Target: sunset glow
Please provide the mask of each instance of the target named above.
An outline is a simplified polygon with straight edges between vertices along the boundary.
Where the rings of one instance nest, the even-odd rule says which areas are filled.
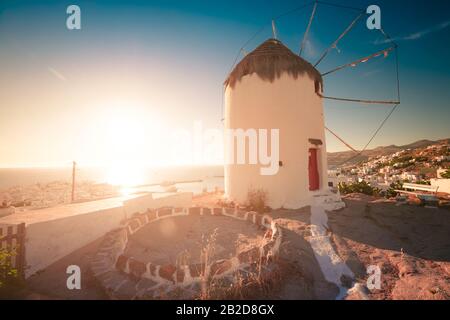
[[[145,172],[144,168],[136,166],[130,165],[131,164],[126,162],[121,164],[117,163],[107,168],[106,173],[106,182],[111,184],[120,186],[125,187],[135,186],[144,183]]]
[[[47,0],[0,0],[0,300],[112,300],[100,305],[102,319],[106,310],[115,313],[116,300],[150,301],[141,305],[151,317],[209,319],[243,316],[256,319],[285,318],[290,314],[306,314],[296,300],[352,300],[382,300],[450,300],[450,41],[450,1],[364,0],[252,0],[207,1],[203,0],[78,0],[74,2]],[[66,316],[46,304],[42,312]],[[118,306],[122,313],[136,310],[135,306]],[[86,316],[86,309],[74,307]],[[161,305],[160,300],[175,300]],[[40,306],[33,304],[35,315]]]

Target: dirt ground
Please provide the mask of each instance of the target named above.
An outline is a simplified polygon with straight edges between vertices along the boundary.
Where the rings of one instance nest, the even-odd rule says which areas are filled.
[[[450,211],[441,209],[407,205],[398,206],[394,203],[382,202],[371,197],[354,194],[344,199],[348,207],[340,211],[328,214],[329,219],[328,223],[334,244],[338,253],[352,270],[357,278],[363,283],[367,278],[366,269],[368,265],[378,265],[381,270],[381,289],[368,292],[369,299],[450,299]]]
[[[71,254],[59,260],[44,270],[30,277],[27,281],[27,286],[23,293],[23,299],[32,300],[47,300],[51,299],[62,300],[68,299],[75,300],[103,300],[107,298],[102,289],[95,280],[90,270],[90,262],[103,239],[102,237],[96,241],[88,245],[77,250]],[[68,290],[66,283],[68,275],[66,272],[68,266],[75,265],[80,266],[81,274],[81,290]]]
[[[370,265],[381,266],[381,289],[366,292],[370,299],[450,299],[450,211],[442,209],[435,209],[406,205],[399,206],[362,195],[351,195],[344,199],[347,207],[339,211],[328,213],[328,230],[335,250],[353,272],[358,282],[365,285],[367,279],[366,268]],[[279,277],[265,298],[280,299],[335,299],[339,291],[337,286],[325,280],[308,240],[311,236],[310,227],[310,207],[297,210],[275,210],[271,214],[282,228],[283,240],[278,261],[280,272]],[[28,289],[24,297],[30,299],[105,299],[104,295],[91,276],[88,266],[90,258],[97,249],[99,240],[64,258],[28,280]],[[82,290],[69,291],[65,284],[67,277],[65,270],[69,264],[78,264],[82,271]],[[206,226],[192,222],[184,226],[182,232],[175,232],[177,238],[181,239],[189,234],[189,230],[201,230]],[[208,196],[195,198],[195,204],[214,205],[221,196]],[[160,232],[159,237],[166,245],[178,248],[168,240],[163,238],[162,229],[151,232]],[[155,246],[155,243],[145,242],[138,233],[136,240],[146,245]],[[350,294],[346,299],[361,299],[357,294]],[[232,236],[232,240],[238,240],[238,231]],[[229,226],[237,231],[239,226]],[[192,237],[193,244],[199,237]]]
[[[193,216],[191,215],[165,219],[149,224],[140,230],[130,238],[126,251],[127,255],[134,257],[139,260],[145,262],[152,262],[156,264],[175,264],[183,258],[185,262],[194,263],[200,263],[201,250],[207,248],[209,244],[211,259],[217,260],[230,258],[240,252],[259,245],[263,241],[264,232],[260,230],[252,223],[245,221],[240,221],[229,217],[207,216]]]

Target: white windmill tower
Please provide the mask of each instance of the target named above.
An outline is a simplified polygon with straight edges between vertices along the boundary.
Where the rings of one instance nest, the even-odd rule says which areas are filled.
[[[338,194],[332,193],[328,185],[328,171],[325,137],[325,129],[329,131],[359,155],[359,153],[324,125],[323,100],[328,99],[352,102],[388,104],[395,104],[390,116],[399,101],[377,101],[329,97],[323,94],[323,76],[350,66],[355,66],[376,57],[385,55],[396,48],[395,44],[391,47],[321,74],[316,67],[365,13],[361,12],[325,52],[314,66],[292,51],[276,38],[275,25],[272,21],[273,38],[265,41],[247,55],[233,68],[225,82],[224,94],[225,104],[224,121],[225,129],[240,130],[247,132],[252,129],[279,130],[279,171],[273,175],[261,175],[260,164],[250,163],[237,163],[235,158],[225,165],[225,192],[228,199],[241,203],[246,203],[249,191],[253,189],[261,190],[267,193],[267,204],[273,208],[298,208],[309,205],[318,204],[324,205],[327,209],[337,209],[343,206]],[[301,54],[319,2],[316,0],[301,46]],[[235,155],[239,152],[237,143],[226,144],[225,153]],[[248,161],[251,151],[250,136],[246,136],[245,156]]]

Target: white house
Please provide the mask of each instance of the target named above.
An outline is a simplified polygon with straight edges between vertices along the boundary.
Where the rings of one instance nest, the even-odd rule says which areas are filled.
[[[446,193],[450,194],[450,179],[442,178],[442,174],[448,170],[444,169],[438,169],[437,172],[437,179],[431,179],[430,181],[432,186],[437,187],[438,187],[438,192]]]

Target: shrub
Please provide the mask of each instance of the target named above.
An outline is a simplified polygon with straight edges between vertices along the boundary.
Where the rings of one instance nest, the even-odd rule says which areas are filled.
[[[450,179],[450,169],[449,169],[447,170],[445,170],[447,171],[443,173],[442,172],[441,177],[446,179]]]
[[[22,284],[20,277],[19,278],[17,269],[13,268],[11,262],[11,258],[15,255],[15,251],[9,251],[5,249],[0,249],[0,298],[14,298],[15,296],[21,288]]]
[[[247,198],[247,202],[249,209],[257,212],[262,213],[266,211],[267,209],[266,202],[267,204],[267,193],[265,190],[259,189],[250,189],[248,192]]]
[[[395,182],[390,184],[390,188],[386,191],[386,198],[392,198],[397,196],[398,194],[399,193],[394,190],[403,190],[403,182],[399,181],[397,181]]]
[[[370,186],[366,181],[362,181],[360,182],[350,183],[348,184],[344,182],[339,183],[338,187],[340,192],[343,194],[356,193],[362,193],[362,194],[378,196],[380,194],[381,190],[377,188]]]

